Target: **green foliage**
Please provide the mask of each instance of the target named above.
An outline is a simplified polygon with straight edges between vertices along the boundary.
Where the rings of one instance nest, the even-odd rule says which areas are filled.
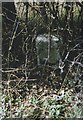
[[[40,100],[38,96],[33,95],[29,95],[29,96],[30,97],[25,100],[20,101],[20,98],[15,101],[16,102],[10,105],[12,106],[11,110],[9,108],[11,107],[9,107],[12,100],[11,101],[11,97],[9,100],[9,97],[5,96],[3,96],[3,102],[5,98],[6,99],[4,103],[6,108],[4,112],[4,117],[6,117],[7,118],[10,111],[13,111],[11,112],[16,111],[13,114],[12,116],[15,117],[20,117],[22,116],[31,118],[35,119],[40,118],[50,118],[54,119],[69,118],[82,118],[83,116],[83,102],[82,104],[81,100],[77,100],[80,99],[75,95],[76,96],[72,96],[73,94],[73,90],[70,90],[65,92],[65,95],[62,96],[63,95],[54,95],[54,97],[53,98],[49,96],[45,97],[47,96],[42,96],[42,97]],[[57,96],[57,99],[55,99],[55,96]],[[15,110],[13,108],[13,106],[15,106]],[[61,100],[60,98],[61,97]],[[23,101],[25,102],[22,102]]]

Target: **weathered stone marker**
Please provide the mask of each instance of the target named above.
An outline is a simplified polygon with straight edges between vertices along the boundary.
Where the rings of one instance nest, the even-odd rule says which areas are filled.
[[[55,64],[56,62],[59,58],[58,46],[59,38],[53,35],[43,34],[44,35],[40,35],[36,38],[36,42],[37,56],[37,61],[38,65],[48,63]]]

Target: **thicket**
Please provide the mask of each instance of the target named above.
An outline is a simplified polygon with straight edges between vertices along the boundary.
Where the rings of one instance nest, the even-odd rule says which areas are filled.
[[[3,91],[4,95],[3,97],[5,105],[5,117],[19,117],[28,116],[32,119],[51,117],[51,118],[76,117],[81,118],[83,112],[81,107],[83,96],[82,97],[83,81],[83,25],[83,3],[53,3],[44,2],[39,3],[33,3],[33,5],[30,3],[23,3],[25,10],[21,12],[21,17],[19,17],[19,13],[17,14],[13,3],[9,5],[14,7],[7,8],[8,3],[2,5],[3,20],[2,23],[3,27],[2,34],[3,38],[2,45],[2,79]],[[61,38],[58,44],[57,48],[59,52],[60,58],[55,65],[50,64],[49,61],[45,64],[38,65],[37,62],[36,40],[37,36],[43,34],[55,35]],[[80,111],[78,116],[77,111]],[[17,109],[16,114],[15,109]]]

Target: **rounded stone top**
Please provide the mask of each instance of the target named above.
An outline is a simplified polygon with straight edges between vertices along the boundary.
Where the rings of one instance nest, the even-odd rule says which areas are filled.
[[[37,42],[48,42],[50,38],[52,40],[50,41],[58,42],[59,40],[59,38],[53,35],[44,34],[42,35],[37,36],[36,41]]]

